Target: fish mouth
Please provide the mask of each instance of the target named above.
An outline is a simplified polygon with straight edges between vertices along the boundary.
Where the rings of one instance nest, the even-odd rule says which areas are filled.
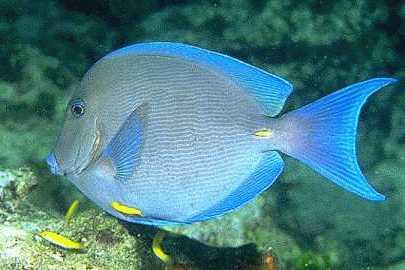
[[[96,127],[95,138],[89,154],[90,158],[85,160],[84,162],[71,172],[67,172],[67,174],[79,175],[84,171],[91,165],[95,163],[99,158],[101,154],[102,144],[102,139],[101,141],[102,136],[99,122],[96,119]],[[80,154],[80,150],[76,159],[77,161],[78,159]]]

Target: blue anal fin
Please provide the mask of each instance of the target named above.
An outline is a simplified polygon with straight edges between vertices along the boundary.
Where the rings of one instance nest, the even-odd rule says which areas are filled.
[[[115,178],[123,181],[127,179],[132,175],[135,168],[139,161],[139,154],[143,139],[144,123],[143,118],[145,105],[141,105],[129,115],[102,153],[103,156],[111,160],[115,170]]]
[[[118,217],[116,213],[112,214],[116,216],[119,218],[128,222],[141,224],[159,227],[184,225],[189,224],[191,223],[186,221],[166,220],[157,218],[149,217],[144,217],[128,216],[119,214]]]
[[[226,213],[244,205],[261,193],[271,186],[282,172],[284,165],[284,163],[280,155],[277,152],[271,151],[265,153],[262,159],[255,170],[245,181],[245,182],[230,194],[222,201],[187,220],[187,222],[196,222],[206,220]]]

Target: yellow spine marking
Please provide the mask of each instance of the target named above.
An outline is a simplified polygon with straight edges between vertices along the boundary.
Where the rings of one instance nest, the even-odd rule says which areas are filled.
[[[111,207],[117,211],[126,215],[130,215],[143,216],[143,215],[142,211],[134,207],[131,207],[127,206],[115,201],[114,200],[111,204]]]
[[[259,130],[254,133],[255,136],[265,138],[271,137],[273,134],[273,132],[271,130],[267,129],[261,129],[263,130]]]
[[[67,224],[69,223],[73,216],[77,211],[79,206],[79,200],[75,200],[70,206],[66,212],[65,215],[64,220],[65,218],[65,223]]]
[[[171,257],[163,251],[162,247],[161,245],[166,234],[164,231],[159,231],[155,236],[152,243],[152,249],[155,255],[164,262],[167,263],[170,261],[171,261]]]
[[[38,234],[38,235],[49,242],[56,245],[66,249],[82,249],[82,244],[60,235],[54,232],[50,231],[43,231]]]

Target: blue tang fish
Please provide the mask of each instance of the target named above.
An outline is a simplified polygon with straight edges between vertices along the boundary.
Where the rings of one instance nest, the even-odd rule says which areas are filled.
[[[156,42],[137,44],[113,51],[94,64],[84,76],[67,107],[64,126],[53,152],[46,159],[52,173],[67,176],[84,194],[110,214],[127,221],[153,225],[192,223],[216,217],[242,206],[270,187],[282,172],[284,165],[281,153],[294,157],[337,185],[366,199],[376,201],[385,200],[383,196],[368,184],[358,165],[356,157],[356,132],[360,110],[368,97],[379,89],[396,81],[390,78],[376,78],[351,85],[296,110],[278,116],[287,98],[292,93],[292,85],[287,81],[275,75],[226,55],[192,46],[178,43]]]

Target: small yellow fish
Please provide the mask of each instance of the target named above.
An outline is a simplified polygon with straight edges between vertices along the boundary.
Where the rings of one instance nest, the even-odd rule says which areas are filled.
[[[164,262],[166,263],[170,261],[171,261],[171,257],[163,251],[163,249],[161,245],[166,234],[164,231],[159,231],[155,236],[152,243],[152,249],[155,255],[159,258]]]
[[[79,206],[79,200],[75,200],[70,206],[66,212],[65,215],[64,219],[66,224],[68,224],[73,216],[77,211]]]
[[[143,215],[142,211],[134,207],[130,207],[122,204],[116,201],[114,201],[111,203],[111,207],[117,211],[123,214],[132,216],[134,215],[139,216],[143,216]]]
[[[82,249],[83,245],[80,243],[72,240],[68,238],[51,231],[43,231],[37,234],[39,236],[44,239],[53,244],[66,249]]]

